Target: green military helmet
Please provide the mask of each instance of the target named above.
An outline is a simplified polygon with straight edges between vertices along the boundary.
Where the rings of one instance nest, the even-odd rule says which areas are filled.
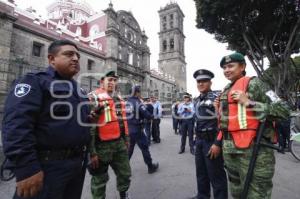
[[[112,77],[119,78],[119,77],[116,73],[116,71],[112,70],[110,71],[108,71],[102,78],[104,79],[106,77]]]
[[[183,98],[190,98],[190,100],[192,96],[190,96],[192,95],[187,92],[184,92],[183,94]]]
[[[221,59],[220,63],[220,67],[223,68],[223,66],[227,64],[236,62],[239,63],[246,64],[246,62],[243,54],[236,52],[235,53],[225,56]]]

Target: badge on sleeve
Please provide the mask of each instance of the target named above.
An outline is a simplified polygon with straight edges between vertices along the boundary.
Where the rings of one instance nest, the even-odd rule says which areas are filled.
[[[23,84],[17,84],[15,87],[14,93],[16,97],[21,97],[25,96],[30,92],[31,88],[31,86],[27,84],[21,83]]]
[[[129,114],[132,113],[133,113],[134,109],[133,105],[129,102],[127,102],[125,108],[125,112]]]
[[[281,101],[281,100],[275,92],[271,90],[270,90],[265,93],[269,98],[271,101],[275,103]]]
[[[141,107],[143,111],[146,111],[146,108],[143,104]]]

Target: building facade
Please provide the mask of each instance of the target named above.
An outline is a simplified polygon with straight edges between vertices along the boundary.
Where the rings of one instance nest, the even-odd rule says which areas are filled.
[[[169,96],[173,96],[176,91],[174,81],[169,75],[163,74],[158,74],[150,70],[150,52],[147,42],[148,38],[131,12],[122,10],[115,11],[111,2],[107,9],[96,13],[85,1],[63,0],[58,0],[51,4],[47,7],[48,15],[48,19],[43,19],[32,7],[25,10],[21,9],[15,4],[13,0],[8,1],[0,1],[0,51],[1,55],[0,62],[0,120],[3,110],[3,104],[7,93],[12,81],[16,78],[28,72],[44,70],[48,66],[47,54],[47,50],[50,43],[57,39],[68,39],[75,42],[79,48],[81,56],[80,62],[81,70],[76,79],[86,91],[90,91],[99,86],[99,80],[102,75],[109,70],[116,70],[120,78],[119,91],[124,96],[128,95],[131,87],[138,84],[142,86],[142,94],[146,97],[152,95],[156,95],[161,101],[170,100]]]

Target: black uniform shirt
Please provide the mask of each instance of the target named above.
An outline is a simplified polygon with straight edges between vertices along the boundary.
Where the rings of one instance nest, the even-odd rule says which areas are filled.
[[[41,170],[37,155],[39,150],[64,149],[70,149],[88,144],[90,138],[88,126],[82,126],[80,122],[87,123],[87,116],[90,112],[87,104],[81,106],[81,102],[87,102],[87,98],[74,80],[70,80],[64,79],[55,71],[53,67],[49,66],[45,72],[33,73],[29,73],[14,82],[6,100],[4,114],[2,129],[2,136],[4,153],[13,166],[18,181],[24,179],[32,175]]]
[[[215,131],[217,130],[217,117],[213,103],[216,97],[217,97],[217,93],[213,91],[208,92],[197,97],[194,102],[195,108],[195,113],[196,129],[196,133],[206,132]]]

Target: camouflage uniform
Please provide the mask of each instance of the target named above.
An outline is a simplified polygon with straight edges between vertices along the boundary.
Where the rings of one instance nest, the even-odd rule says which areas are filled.
[[[96,126],[91,127],[91,136],[92,138],[90,144],[90,151],[91,155],[97,155],[99,158],[99,167],[93,171],[91,182],[91,189],[92,195],[94,199],[106,199],[106,183],[109,181],[108,168],[110,165],[116,175],[117,179],[117,189],[120,193],[125,192],[129,189],[130,184],[131,170],[129,162],[127,145],[129,140],[128,136],[121,136],[121,138],[117,140],[107,141],[100,141],[98,137],[98,130]]]
[[[129,189],[131,172],[129,161],[128,157],[127,148],[123,139],[116,140],[118,141],[102,142],[95,145],[95,151],[99,158],[99,167],[96,171],[96,175],[93,175],[91,181],[91,187],[92,195],[94,199],[104,199],[105,197],[106,184],[109,179],[108,170],[109,165],[111,166],[115,173],[117,177],[117,190],[120,192],[124,192]]]
[[[267,118],[267,124],[263,134],[263,141],[268,142],[272,139],[275,133],[272,124],[272,120],[283,118],[287,118],[289,114],[287,107],[275,96],[269,97],[265,94],[269,91],[263,83],[258,78],[254,78],[250,80],[247,92],[250,100],[257,102],[256,103],[253,108],[256,117],[261,120]],[[234,144],[230,136],[226,138],[223,137],[223,154],[226,167],[228,174],[230,184],[230,188],[233,198],[240,198],[241,193],[243,190],[244,183],[248,170],[249,163],[251,158],[253,145],[252,145],[247,149],[237,149]],[[275,157],[272,149],[261,146],[257,159],[252,180],[250,184],[248,196],[249,199],[267,198],[271,198],[272,188],[273,187],[272,180],[275,169]],[[220,119],[220,128],[225,129],[230,121],[228,118],[228,106],[227,95],[234,83],[231,83],[225,87],[224,91],[220,97],[221,114]]]

